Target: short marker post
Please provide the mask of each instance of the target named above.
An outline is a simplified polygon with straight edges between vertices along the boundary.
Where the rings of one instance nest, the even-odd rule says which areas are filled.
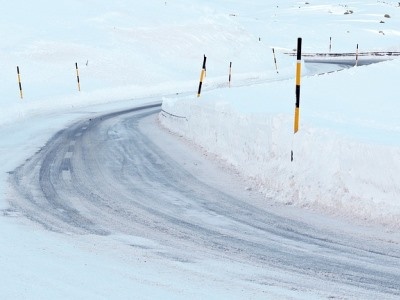
[[[332,37],[330,37],[329,53],[330,52],[331,54],[332,46]]]
[[[359,46],[357,43],[356,50],[356,61],[355,66],[359,65],[358,64],[358,60],[359,50]]]
[[[23,99],[23,94],[21,80],[19,66],[17,66],[17,73],[19,88],[20,94],[20,98]]]
[[[80,84],[80,82],[79,71],[77,62],[75,63],[76,69],[77,83],[78,87],[78,91],[81,91]]]
[[[232,68],[232,62],[230,62],[229,71],[229,76],[228,81],[229,83],[229,87],[231,87],[231,82]]]
[[[296,96],[295,110],[294,123],[294,134],[298,133],[299,127],[299,123],[300,103],[300,95],[301,75],[301,70],[302,42],[302,38],[298,38],[297,47],[297,53],[296,74],[296,86],[295,90]],[[293,149],[291,152],[291,161],[293,161]]]
[[[277,74],[279,74],[278,70],[276,57],[274,48],[272,48],[272,49],[274,60],[275,67]]]
[[[203,63],[203,64],[201,72],[199,85],[198,90],[197,97],[200,97],[202,85],[206,70],[206,57],[204,54]]]

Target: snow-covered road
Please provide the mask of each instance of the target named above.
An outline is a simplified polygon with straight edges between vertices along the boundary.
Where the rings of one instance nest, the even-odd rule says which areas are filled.
[[[223,266],[242,265],[254,270],[258,274],[256,278],[247,271],[236,270],[235,281],[255,283],[260,292],[270,286],[299,289],[326,296],[333,294],[367,298],[383,297],[394,298],[400,295],[400,250],[397,244],[386,239],[376,240],[367,234],[359,235],[355,232],[342,233],[332,223],[324,228],[317,227],[313,221],[305,222],[282,210],[269,209],[261,195],[245,188],[243,183],[230,172],[223,172],[196,149],[160,129],[156,120],[161,105],[157,103],[82,120],[59,132],[40,150],[10,175],[14,191],[11,204],[12,209],[41,224],[48,230],[72,234],[111,236],[121,234],[143,238],[153,241],[162,248],[156,253],[167,260],[187,264],[215,259]],[[216,276],[206,273],[203,268],[204,277]]]

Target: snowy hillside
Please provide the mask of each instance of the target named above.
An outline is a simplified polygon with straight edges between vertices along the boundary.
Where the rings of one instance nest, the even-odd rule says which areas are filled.
[[[293,115],[295,104],[295,59],[292,55],[298,38],[303,37],[303,52],[354,52],[358,43],[360,51],[400,51],[400,7],[396,1],[285,1],[199,0],[98,1],[0,0],[0,45],[0,154],[2,161],[0,176],[0,263],[0,294],[2,299],[246,299],[394,298],[398,296],[399,260],[400,178],[400,126],[397,78],[400,70],[400,59],[320,75],[344,67],[333,64],[303,64],[299,133],[293,135]],[[152,115],[137,121],[127,118],[108,122],[109,128],[91,132],[91,139],[82,137],[89,123],[101,123],[104,114],[162,102],[162,111],[151,110]],[[55,198],[65,194],[58,204],[46,205],[46,187],[32,184],[36,179],[43,184],[42,163],[55,138],[68,137],[49,153],[60,160],[47,162],[50,171],[59,162],[61,171],[54,176]],[[95,185],[88,191],[70,189],[72,156],[88,154],[93,155],[79,165],[79,175]],[[207,70],[201,97],[196,97],[203,55],[207,55]],[[113,195],[100,206],[93,194],[101,190]],[[88,152],[73,153],[79,137],[84,141],[79,145]],[[154,165],[136,163],[140,153]],[[227,81],[230,61],[232,65],[232,83],[229,89]],[[136,141],[144,150],[128,153]],[[118,150],[103,157],[95,154],[114,148]],[[135,198],[153,194],[135,207]],[[17,65],[20,71],[23,100],[19,89]],[[89,222],[81,224],[72,217],[78,215]],[[79,68],[80,92],[77,83],[76,62]],[[137,142],[134,129],[144,134]],[[179,166],[177,175],[166,167]],[[89,228],[105,227],[98,231],[85,230]],[[277,55],[275,67],[272,47]],[[79,123],[81,131],[72,131]],[[135,174],[138,168],[146,174]],[[170,190],[176,185],[183,190]],[[293,149],[294,161],[289,160]]]

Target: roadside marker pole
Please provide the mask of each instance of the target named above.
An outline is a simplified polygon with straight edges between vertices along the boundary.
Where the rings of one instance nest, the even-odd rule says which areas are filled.
[[[17,66],[17,74],[19,87],[20,93],[20,98],[23,99],[23,94],[21,80],[19,66]]]
[[[204,77],[206,77],[207,76],[206,65],[205,63],[206,57],[204,54],[204,67],[203,65],[204,71]]]
[[[297,45],[297,53],[296,74],[296,86],[295,90],[296,96],[295,110],[294,123],[294,134],[296,134],[299,129],[299,122],[300,102],[300,94],[301,74],[301,56],[302,38],[298,38]],[[291,161],[293,161],[293,149],[291,152]]]
[[[77,83],[78,87],[78,91],[81,91],[80,84],[79,71],[77,62],[75,63],[76,69]]]
[[[199,85],[198,90],[197,97],[200,97],[202,85],[203,80],[205,75],[206,69],[206,56],[204,55],[202,70],[201,72]]]
[[[332,48],[332,37],[330,37],[330,43],[329,48],[329,52],[331,52]]]
[[[356,52],[356,61],[355,66],[359,65],[358,64],[358,60],[359,50],[359,46],[357,43]]]
[[[300,94],[301,74],[301,57],[302,53],[301,49],[302,45],[302,39],[298,37],[297,52],[296,75],[296,99],[295,114],[294,129],[294,133],[298,133],[297,132],[299,128],[299,120],[300,100]]]
[[[275,68],[277,73],[279,74],[277,64],[275,52],[273,47],[272,49],[274,60]]]
[[[230,62],[229,73],[229,80],[228,78],[229,83],[229,87],[231,87],[231,82],[232,68],[232,62]]]

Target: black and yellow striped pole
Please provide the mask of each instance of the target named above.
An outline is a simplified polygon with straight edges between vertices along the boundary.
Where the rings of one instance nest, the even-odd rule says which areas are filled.
[[[21,80],[19,66],[17,66],[17,74],[19,87],[20,93],[20,98],[23,99],[23,94]]]
[[[301,60],[302,52],[301,54],[302,42],[302,38],[298,38],[297,45],[297,53],[296,74],[296,86],[295,90],[296,96],[295,110],[294,123],[294,134],[298,133],[299,127],[299,123],[300,103],[300,94],[301,74]],[[291,161],[293,161],[293,149],[291,152]]]
[[[274,60],[275,67],[277,74],[279,74],[278,70],[276,57],[275,52],[273,47],[272,49]]]
[[[79,71],[77,62],[75,63],[76,69],[77,83],[78,87],[78,91],[81,91],[80,84]]]
[[[302,54],[301,51],[302,43],[302,39],[298,38],[297,49],[297,53],[296,74],[296,87],[295,91],[296,95],[295,114],[294,125],[294,133],[298,132],[299,126],[299,122],[300,102],[300,94],[301,74],[301,58]]]
[[[229,76],[228,80],[229,84],[229,87],[231,87],[231,83],[232,71],[232,62],[230,62],[229,71]]]
[[[198,90],[197,97],[200,97],[202,85],[203,80],[205,75],[206,69],[206,56],[204,55],[202,70],[201,72],[199,85]]]

